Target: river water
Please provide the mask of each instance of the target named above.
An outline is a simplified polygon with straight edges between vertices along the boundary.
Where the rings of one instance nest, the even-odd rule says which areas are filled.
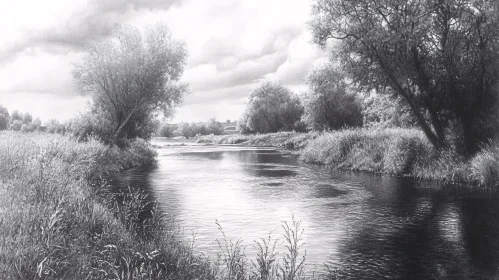
[[[306,252],[306,264],[319,270],[326,264],[339,268],[340,279],[499,279],[499,196],[495,193],[471,191],[465,189],[418,182],[410,179],[346,172],[332,172],[324,168],[302,163],[293,156],[283,154],[273,148],[234,146],[212,146],[200,145],[172,146],[167,142],[155,141],[158,152],[158,166],[132,169],[120,175],[120,184],[143,188],[156,200],[168,215],[183,227],[186,238],[192,238],[192,233],[196,233],[195,247],[198,252],[212,257],[219,251],[217,241],[223,237],[215,222],[219,222],[226,236],[234,241],[240,239],[250,257],[255,255],[254,241],[262,237],[282,238],[282,221],[291,222],[293,215],[304,230],[302,252]]]

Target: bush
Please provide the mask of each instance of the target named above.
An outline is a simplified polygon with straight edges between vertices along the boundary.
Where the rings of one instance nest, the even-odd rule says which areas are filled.
[[[471,163],[471,172],[474,179],[480,184],[484,186],[491,187],[499,187],[499,143],[496,141],[486,146],[472,158]]]
[[[381,93],[370,93],[362,99],[362,108],[363,122],[365,127],[379,129],[400,127],[405,128],[409,128],[417,126],[417,122],[405,100],[400,97],[395,96],[387,90],[387,92]]]
[[[165,123],[160,128],[158,133],[160,135],[158,136],[170,138],[174,136],[174,134],[176,127],[171,124]]]

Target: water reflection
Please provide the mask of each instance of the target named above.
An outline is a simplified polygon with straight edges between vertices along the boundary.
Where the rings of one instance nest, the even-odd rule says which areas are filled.
[[[157,198],[166,212],[185,227],[187,236],[196,229],[198,250],[207,254],[214,254],[217,250],[216,239],[222,237],[215,225],[215,220],[220,221],[228,237],[234,239],[242,238],[249,255],[254,254],[253,240],[267,235],[269,231],[279,228],[282,220],[289,221],[293,213],[305,229],[305,246],[308,262],[318,264],[326,263],[340,268],[341,279],[489,279],[497,277],[499,260],[499,207],[497,195],[469,193],[439,186],[433,187],[409,179],[350,173],[332,173],[322,168],[305,165],[290,157],[286,157],[269,148],[254,148],[231,146],[188,146],[184,147],[170,147],[159,150],[159,166],[154,169],[136,169],[125,173],[117,184],[130,184],[147,189],[151,196]],[[274,237],[280,236],[276,231]]]

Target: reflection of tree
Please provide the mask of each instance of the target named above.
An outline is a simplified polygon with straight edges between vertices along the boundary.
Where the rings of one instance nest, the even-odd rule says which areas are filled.
[[[462,225],[462,230],[465,242],[465,246],[471,262],[475,268],[485,271],[483,272],[489,275],[489,279],[498,273],[499,259],[499,211],[498,194],[491,197],[472,197],[465,199],[461,202],[461,206],[463,214]]]
[[[441,230],[442,222],[448,215],[447,210],[459,208],[445,207],[453,203],[439,192],[426,194],[417,193],[413,186],[405,184],[399,184],[392,189],[388,188],[379,188],[380,193],[374,195],[373,199],[367,199],[365,209],[370,209],[362,214],[362,220],[356,227],[352,228],[341,249],[339,264],[341,279],[379,279],[384,278],[407,279],[469,279],[472,269],[469,264],[460,240],[452,240],[445,236]],[[459,217],[460,213],[453,215]]]

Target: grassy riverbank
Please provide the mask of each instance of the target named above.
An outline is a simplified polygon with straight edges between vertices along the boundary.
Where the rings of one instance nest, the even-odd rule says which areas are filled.
[[[258,145],[279,147],[296,151],[304,162],[325,165],[335,169],[390,174],[400,176],[408,176],[420,179],[440,181],[451,183],[461,183],[488,188],[495,188],[499,186],[499,144],[493,143],[486,146],[472,158],[468,159],[450,151],[443,151],[437,152],[431,145],[421,131],[413,129],[386,129],[382,130],[354,129],[322,133],[312,132],[308,133],[282,132],[270,134],[246,135],[206,136],[200,138],[198,142],[205,143]]]
[[[0,195],[0,275],[9,279],[211,279],[213,274],[210,265],[196,257],[186,244],[158,222],[161,216],[154,215],[138,225],[138,214],[143,210],[145,198],[139,191],[127,194],[126,204],[117,203],[117,197],[106,193],[105,183],[98,178],[105,173],[114,172],[135,165],[154,162],[155,154],[144,141],[133,141],[128,149],[110,148],[94,140],[82,144],[63,136],[42,134],[0,133],[0,176],[1,180]],[[155,234],[143,237],[139,227]]]
[[[38,133],[21,133],[1,132],[0,137],[0,274],[7,279],[288,279],[313,279],[306,275],[301,236],[303,232],[298,221],[282,224],[284,244],[276,240],[262,239],[255,243],[258,254],[254,260],[246,256],[240,242],[234,242],[226,239],[220,225],[219,257],[211,260],[198,254],[193,246],[186,241],[176,225],[166,224],[162,211],[139,190],[112,194],[101,175],[142,164],[154,164],[155,153],[146,142],[140,140],[132,141],[127,149],[110,148],[97,141],[78,142],[66,136]],[[275,250],[277,245],[286,246],[287,254],[279,255]],[[320,275],[324,279],[334,279],[334,272]],[[146,219],[141,215],[147,212]]]

